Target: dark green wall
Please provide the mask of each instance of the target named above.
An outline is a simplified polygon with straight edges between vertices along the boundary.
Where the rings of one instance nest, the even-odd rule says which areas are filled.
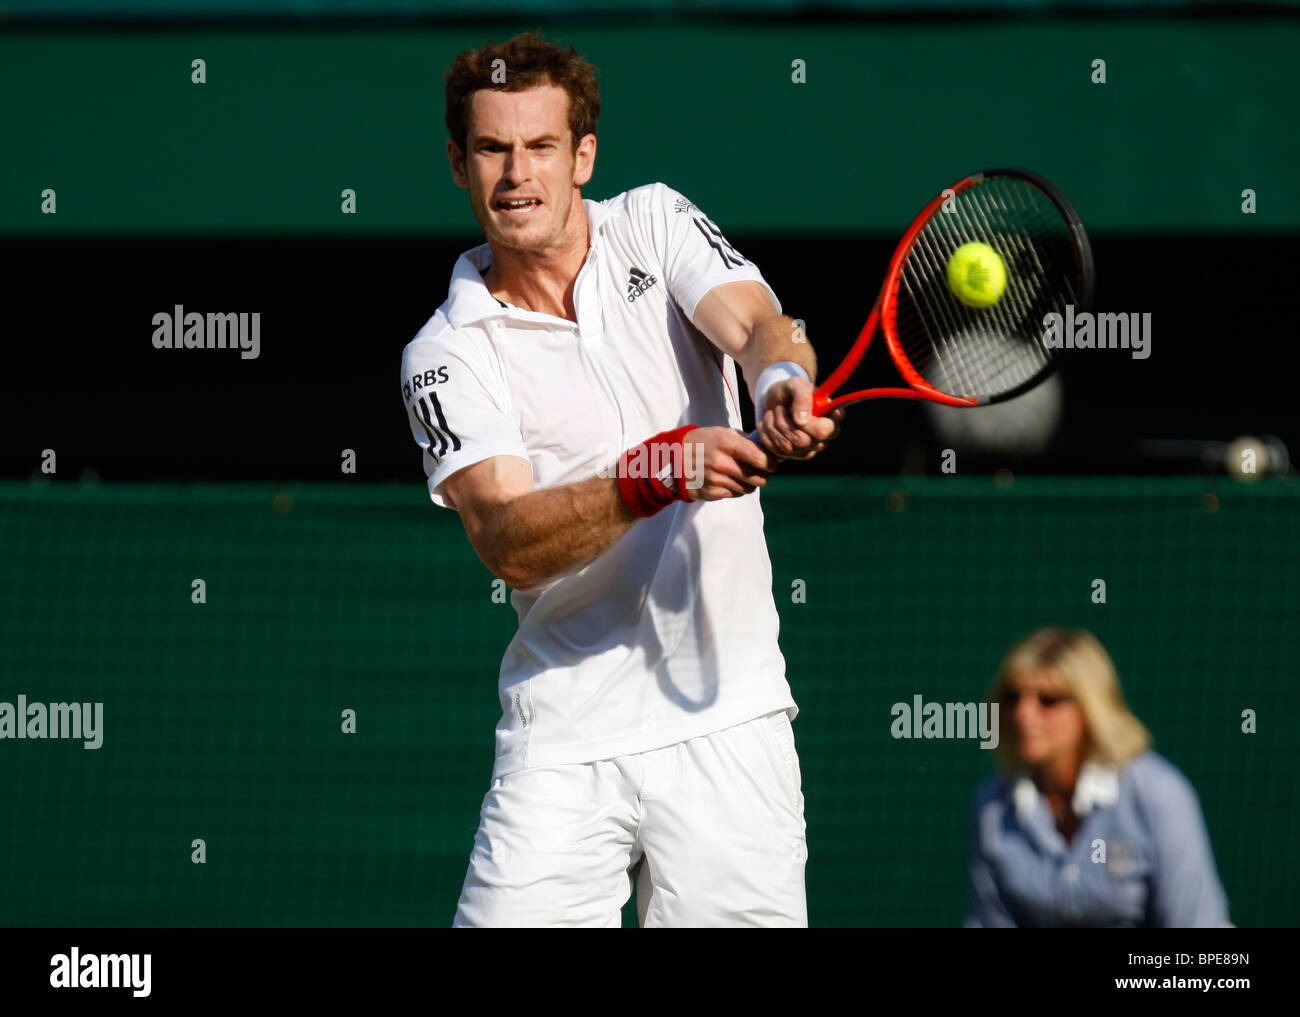
[[[465,197],[446,171],[441,72],[459,50],[534,25],[577,47],[602,69],[603,109],[597,171],[586,195],[599,199],[656,179],[668,182],[700,204],[723,228],[741,234],[898,233],[933,192],[971,171],[993,165],[1025,165],[1059,182],[1094,232],[1285,232],[1300,227],[1300,198],[1293,180],[1300,153],[1293,106],[1300,91],[1300,20],[1102,20],[786,23],[652,22],[634,27],[529,21],[447,27],[10,31],[0,36],[0,140],[0,231],[24,233],[471,233],[476,228]],[[358,214],[340,214],[340,191],[356,190]],[[57,191],[57,215],[39,212],[44,188]],[[207,85],[190,84],[194,58],[207,61]],[[1258,214],[1242,215],[1241,192],[1256,190]],[[1091,84],[1091,61],[1107,63],[1107,84]],[[807,84],[790,83],[794,59],[806,61]]]
[[[481,15],[482,7],[473,0],[6,0],[6,15],[20,19],[49,19],[88,17],[104,19],[223,19],[289,18],[345,21],[358,16],[396,20],[407,17],[460,17]],[[919,10],[943,13],[1034,13],[1051,9],[1055,0],[839,0],[830,6],[861,15],[913,13]],[[674,0],[494,0],[493,9],[500,14],[594,15],[616,13],[626,17],[632,11],[639,17],[676,14],[683,5]],[[816,0],[693,0],[688,9],[693,13],[714,12],[725,14],[797,16],[806,10],[823,11],[829,6]],[[1194,8],[1199,0],[1090,0],[1091,8],[1117,10],[1133,9],[1173,11]],[[1276,0],[1276,7],[1294,6],[1296,0]]]
[[[417,477],[403,486],[299,486],[0,484],[0,701],[103,701],[106,735],[98,751],[61,741],[0,741],[0,925],[121,926],[449,924],[491,771],[499,657],[513,632],[513,609],[492,602],[491,578],[474,556],[454,514],[432,508]],[[1249,485],[1197,480],[1018,480],[1008,489],[978,477],[861,480],[780,476],[763,495],[789,678],[802,711],[795,725],[807,799],[809,916],[815,925],[955,925],[961,917],[968,795],[993,763],[972,741],[894,741],[889,734],[893,702],[977,700],[1008,642],[1045,622],[1089,626],[1113,652],[1132,706],[1199,791],[1237,925],[1297,924],[1295,748],[1300,709],[1295,667],[1300,655],[1300,491],[1293,478]],[[207,841],[207,865],[190,864],[192,839]],[[342,710],[357,711],[358,734],[340,734]],[[1241,733],[1241,710],[1257,710],[1258,734]],[[1107,580],[1107,604],[1090,602],[1093,579]],[[207,604],[190,603],[194,578],[206,580]],[[790,600],[794,580],[806,581],[806,604]]]

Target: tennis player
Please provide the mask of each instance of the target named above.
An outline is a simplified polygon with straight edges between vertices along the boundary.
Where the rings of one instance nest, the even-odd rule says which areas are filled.
[[[759,272],[687,197],[658,182],[597,202],[580,195],[594,170],[599,100],[594,68],[579,55],[530,33],[459,54],[445,76],[451,174],[468,195],[487,242],[459,256],[445,302],[403,351],[402,391],[434,503],[458,511],[471,544],[489,569],[510,585],[520,625],[501,662],[495,763],[454,922],[455,926],[617,926],[635,884],[641,926],[804,926],[806,841],[799,767],[790,723],[797,713],[777,640],[778,622],[758,492],[780,459],[808,460],[839,432],[839,414],[811,416],[815,356]],[[743,434],[735,364],[761,410],[761,447]]]
[[[1002,773],[986,782],[975,796],[968,927],[1005,926],[1038,927],[1082,926],[1213,927],[1228,925],[1228,903],[1216,869],[1206,825],[1193,787],[1169,761],[1150,750],[1149,732],[1128,709],[1112,661],[1097,639],[1086,631],[1046,628],[1029,635],[1007,651],[988,698],[999,703],[1004,732],[997,750]]]

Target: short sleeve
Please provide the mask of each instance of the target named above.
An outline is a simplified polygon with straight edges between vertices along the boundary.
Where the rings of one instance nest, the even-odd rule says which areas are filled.
[[[432,339],[418,338],[407,346],[403,354],[401,372],[402,393],[413,438],[419,447],[432,502],[441,507],[451,507],[440,492],[442,483],[457,471],[494,456],[511,455],[531,462],[513,414],[505,386],[493,374],[484,358],[465,345],[455,346],[446,340],[451,333]]]
[[[684,314],[693,322],[695,309],[702,297],[715,286],[729,282],[751,280],[763,285],[776,311],[781,312],[780,302],[756,266],[731,245],[716,224],[702,211],[676,190],[662,183],[655,183],[644,188],[643,205],[637,210],[662,265],[667,289]]]

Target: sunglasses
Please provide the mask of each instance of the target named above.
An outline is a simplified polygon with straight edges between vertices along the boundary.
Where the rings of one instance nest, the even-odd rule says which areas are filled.
[[[999,702],[1005,706],[1014,709],[1022,696],[1033,697],[1045,708],[1050,708],[1065,702],[1072,702],[1075,697],[1068,695],[1060,695],[1046,694],[1030,690],[1023,691],[1017,690],[1004,690],[999,697]]]

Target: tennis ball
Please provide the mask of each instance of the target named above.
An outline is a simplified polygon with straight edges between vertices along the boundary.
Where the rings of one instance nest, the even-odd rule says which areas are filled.
[[[1007,278],[1005,265],[1000,255],[991,247],[981,242],[969,242],[959,247],[948,261],[946,277],[953,292],[962,303],[974,308],[987,308],[997,303],[1005,293]]]

